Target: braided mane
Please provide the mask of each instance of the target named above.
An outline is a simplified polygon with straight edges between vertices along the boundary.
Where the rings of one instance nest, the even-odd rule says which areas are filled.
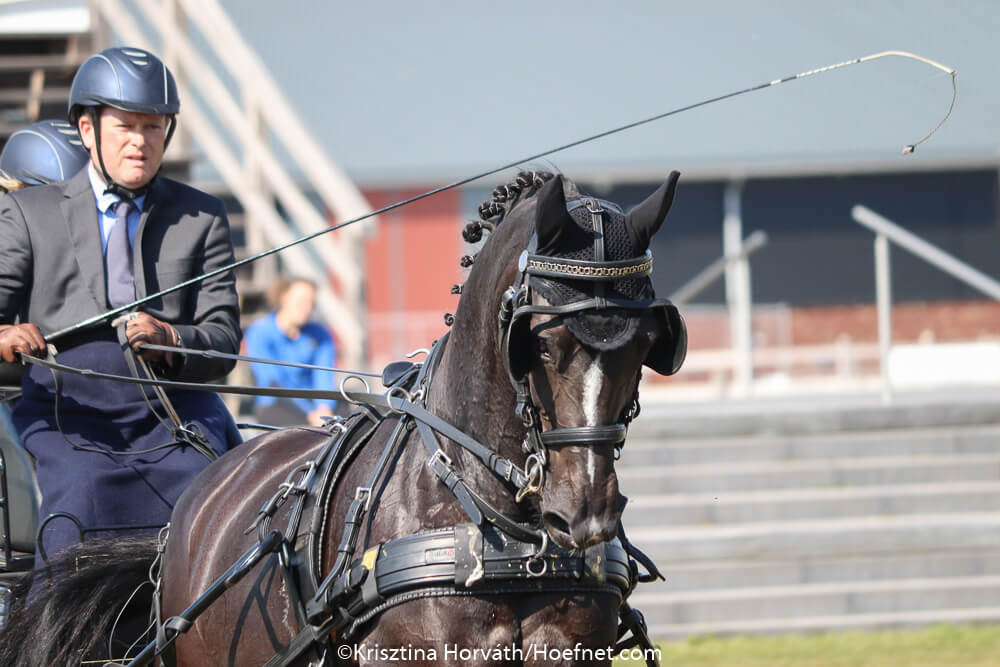
[[[476,244],[482,240],[484,232],[492,232],[503,220],[505,216],[525,191],[537,189],[554,177],[553,173],[545,171],[520,171],[513,180],[494,189],[490,199],[479,205],[479,219],[469,222],[464,228],[462,234],[464,240],[470,244]],[[463,255],[460,260],[461,268],[470,268],[475,261],[476,255]],[[451,293],[459,296],[462,292],[462,284],[452,285]],[[447,325],[451,326],[455,320],[452,313],[445,313],[444,318]]]

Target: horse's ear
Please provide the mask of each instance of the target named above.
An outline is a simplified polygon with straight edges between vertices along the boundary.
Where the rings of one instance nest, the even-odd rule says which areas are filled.
[[[679,171],[672,171],[665,182],[649,197],[630,211],[626,217],[626,223],[639,247],[643,249],[648,249],[651,238],[660,228],[671,206],[673,200],[677,182],[680,175]]]
[[[537,254],[542,255],[550,254],[557,249],[563,231],[570,217],[567,211],[562,178],[560,174],[545,183],[539,191],[536,207],[536,214],[535,224],[538,241]]]

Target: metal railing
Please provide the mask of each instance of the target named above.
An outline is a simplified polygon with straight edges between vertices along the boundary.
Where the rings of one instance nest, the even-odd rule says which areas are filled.
[[[710,286],[724,275],[728,264],[733,261],[746,259],[766,245],[768,240],[767,234],[761,230],[757,230],[745,238],[739,251],[732,257],[722,256],[712,262],[696,274],[668,297],[676,306],[687,303]]]
[[[91,0],[97,33],[112,31],[128,44],[159,51],[175,75],[182,100],[181,127],[191,135],[246,211],[248,249],[252,254],[291,241],[301,233],[313,233],[329,226],[326,210],[342,221],[370,212],[370,206],[350,180],[326,156],[294,112],[256,54],[246,43],[216,0]],[[365,330],[363,299],[363,228],[355,225],[312,242],[307,249],[299,245],[286,250],[285,260],[301,275],[313,279],[319,287],[317,314],[336,329],[345,365],[361,365]],[[322,200],[319,207],[313,203],[277,157],[272,141],[286,153]],[[211,52],[211,61],[200,52],[188,32],[197,28]],[[290,226],[279,212],[279,204],[295,223]],[[235,96],[221,77],[235,83]],[[213,67],[216,61],[223,65],[218,74]],[[331,278],[338,288],[336,293],[330,288]],[[179,133],[179,146],[186,138]]]
[[[767,243],[767,234],[759,230],[741,240],[739,235],[738,194],[732,195],[727,189],[727,198],[731,196],[737,200],[726,205],[735,212],[726,216],[737,220],[734,228],[726,230],[732,240],[724,239],[726,254],[712,262],[670,295],[669,299],[678,305],[688,302],[716,281],[725,276],[729,312],[732,355],[733,384],[732,391],[737,395],[749,395],[752,390],[754,372],[752,322],[752,298],[750,288],[749,257]]]
[[[948,274],[1000,302],[1000,282],[981,272],[864,206],[857,205],[852,208],[852,219],[875,232],[875,262],[878,333],[882,379],[882,401],[887,404],[892,401],[892,385],[889,373],[889,357],[892,345],[892,331],[891,318],[892,304],[889,241],[893,242]]]

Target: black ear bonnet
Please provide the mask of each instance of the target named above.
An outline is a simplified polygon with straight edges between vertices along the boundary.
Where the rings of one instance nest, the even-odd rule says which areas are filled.
[[[543,254],[555,258],[593,262],[624,260],[642,256],[647,248],[638,248],[627,232],[624,213],[617,205],[603,200],[578,198],[567,202],[568,219],[561,235],[558,250]],[[652,299],[654,290],[648,276],[623,278],[597,283],[590,281],[531,275],[528,284],[552,305],[560,306],[591,298],[600,290],[606,298],[625,300]],[[599,351],[618,349],[634,336],[639,325],[639,318],[622,308],[609,308],[600,310],[586,310],[566,315],[563,320],[571,332],[582,344]],[[597,205],[603,209],[598,231],[592,228],[592,214],[588,209],[588,203]],[[602,252],[598,245],[603,245],[603,257],[596,257]]]
[[[501,308],[501,328],[505,311],[513,316],[506,337],[506,350],[512,379],[526,375],[530,349],[530,312],[557,312],[570,331],[583,345],[599,351],[615,350],[632,340],[641,324],[641,310],[652,310],[659,323],[655,342],[644,363],[659,374],[671,375],[679,369],[686,355],[687,339],[685,323],[674,305],[665,299],[656,299],[650,277],[652,257],[648,250],[649,240],[662,223],[671,202],[678,174],[674,172],[654,195],[627,214],[615,203],[589,197],[579,197],[565,200],[561,178],[552,179],[540,190],[536,216],[536,233],[521,259],[521,286],[508,290]],[[546,308],[530,305],[530,290],[536,291],[551,304]]]

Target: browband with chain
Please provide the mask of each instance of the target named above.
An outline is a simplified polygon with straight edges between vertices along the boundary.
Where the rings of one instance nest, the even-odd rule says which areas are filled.
[[[591,261],[557,258],[541,255],[527,254],[523,255],[524,269],[530,275],[584,280],[603,281],[621,278],[642,277],[650,275],[652,271],[652,254],[648,249],[643,256],[615,261]]]

